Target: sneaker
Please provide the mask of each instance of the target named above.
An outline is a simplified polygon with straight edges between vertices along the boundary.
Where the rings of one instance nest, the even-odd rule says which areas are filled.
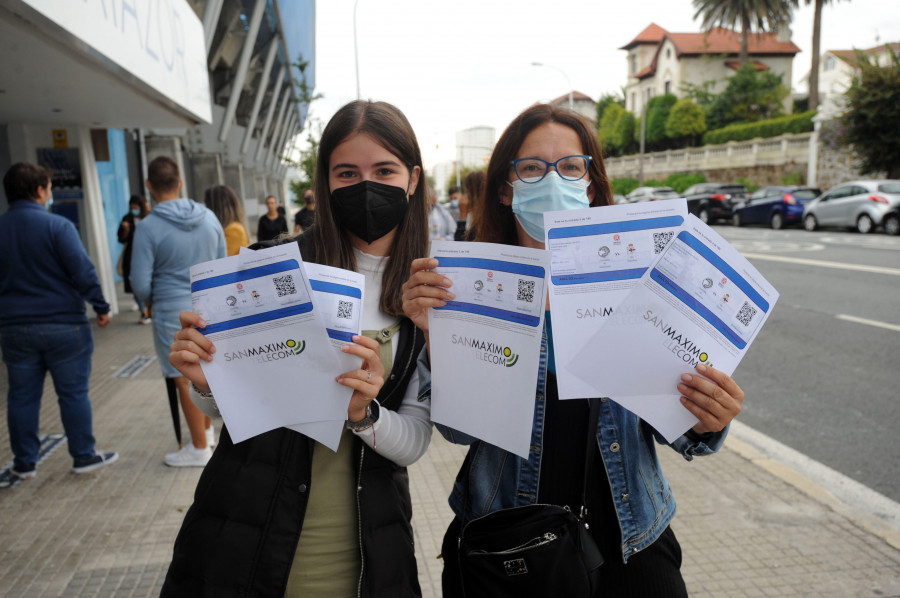
[[[24,465],[20,467],[15,465],[9,470],[11,474],[21,479],[28,479],[32,478],[36,476],[36,465],[32,463],[29,467]]]
[[[151,316],[147,315],[141,315],[140,319],[138,323],[143,325],[147,325],[152,323],[152,319]]]
[[[211,424],[210,427],[205,429],[207,445],[210,449],[214,448],[216,444],[215,433],[213,424]]]
[[[164,460],[165,464],[172,467],[204,467],[212,456],[212,450],[208,447],[201,449],[196,448],[190,442],[177,452],[166,454]]]
[[[98,453],[87,459],[82,460],[76,459],[73,467],[72,472],[76,474],[82,474],[91,472],[116,462],[119,456],[117,452],[110,452],[108,453]]]

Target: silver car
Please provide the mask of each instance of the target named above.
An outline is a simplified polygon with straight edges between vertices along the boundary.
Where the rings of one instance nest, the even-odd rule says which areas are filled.
[[[803,218],[804,229],[813,231],[820,227],[845,227],[854,228],[861,233],[869,233],[882,224],[885,216],[900,204],[900,180],[860,180],[841,184],[828,191],[806,205]]]
[[[639,187],[626,195],[626,202],[631,203],[676,198],[681,196],[670,187],[648,187]]]

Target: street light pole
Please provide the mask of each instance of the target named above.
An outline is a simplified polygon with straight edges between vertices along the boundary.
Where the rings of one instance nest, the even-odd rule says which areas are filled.
[[[546,64],[539,62],[531,62],[532,66],[536,66],[549,68],[554,69],[561,73],[565,78],[567,82],[569,88],[568,97],[568,106],[570,110],[574,110],[572,87],[571,81],[568,75],[561,68],[551,65]]]
[[[353,23],[354,45],[355,65],[356,83],[357,99],[361,99],[359,79],[358,51],[357,40],[357,8],[359,0],[354,0],[353,17]]]

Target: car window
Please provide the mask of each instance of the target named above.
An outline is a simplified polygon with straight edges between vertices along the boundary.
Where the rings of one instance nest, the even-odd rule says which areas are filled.
[[[895,193],[900,194],[900,183],[883,183],[878,185],[877,190],[886,193]]]
[[[866,188],[861,186],[860,186],[854,186],[852,191],[852,195],[856,195],[867,194],[871,192]]]
[[[849,186],[845,186],[843,187],[839,187],[832,190],[827,195],[823,197],[823,201],[827,201],[841,198],[846,197],[852,194],[853,187]]]
[[[767,195],[773,192],[769,189],[760,189],[750,195],[749,199],[752,201],[762,199],[769,196]]]
[[[803,200],[813,199],[819,195],[820,195],[820,191],[816,189],[801,189],[790,192],[795,198]]]

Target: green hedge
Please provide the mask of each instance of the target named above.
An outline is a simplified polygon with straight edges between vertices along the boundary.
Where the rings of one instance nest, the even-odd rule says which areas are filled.
[[[799,114],[786,116],[754,123],[730,125],[722,128],[706,132],[703,136],[703,143],[712,145],[725,143],[729,141],[744,141],[756,138],[774,137],[787,133],[799,133],[812,131],[814,127],[812,119],[817,111],[809,111]]]

